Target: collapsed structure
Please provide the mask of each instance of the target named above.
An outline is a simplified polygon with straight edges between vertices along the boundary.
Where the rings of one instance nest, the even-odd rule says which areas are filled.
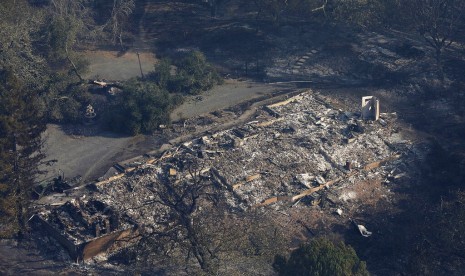
[[[284,101],[269,105],[258,111],[254,119],[240,126],[197,138],[167,150],[160,156],[143,156],[130,167],[125,167],[125,172],[88,186],[88,191],[63,205],[43,210],[34,217],[34,221],[42,226],[67,249],[75,260],[87,260],[99,254],[127,244],[131,237],[136,237],[137,229],[150,227],[154,232],[166,219],[170,210],[157,202],[157,192],[153,191],[154,183],[168,179],[173,186],[182,181],[194,181],[196,176],[224,187],[225,200],[229,206],[244,211],[265,206],[284,208],[303,200],[309,209],[325,200],[330,202],[341,213],[342,203],[358,195],[346,189],[355,183],[375,177],[381,178],[396,177],[402,174],[404,160],[399,158],[401,153],[408,151],[411,146],[408,141],[402,139],[395,126],[396,114],[379,113],[379,101],[373,103],[377,113],[372,118],[382,118],[378,122],[362,120],[362,112],[348,112],[335,109],[317,94],[307,91]],[[201,164],[194,172],[187,166],[185,160],[198,159]]]

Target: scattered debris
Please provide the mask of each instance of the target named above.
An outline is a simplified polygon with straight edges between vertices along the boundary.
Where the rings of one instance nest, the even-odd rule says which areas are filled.
[[[260,178],[260,174],[254,174],[256,175],[247,176],[245,179],[245,181],[239,182],[233,185],[233,189],[236,189],[243,185],[256,179]]]
[[[303,173],[305,174],[300,174],[296,175],[296,180],[303,185],[308,188],[312,188],[313,186],[313,180],[315,180],[315,176],[311,175],[307,173]]]
[[[364,225],[357,225],[357,227],[361,235],[365,237],[370,237],[372,234],[372,232],[368,231]]]
[[[169,170],[169,175],[172,176],[176,176],[177,172],[175,169],[171,168]]]
[[[347,201],[353,199],[355,199],[357,195],[356,194],[356,193],[352,191],[349,191],[340,195],[339,199],[346,202]]]
[[[345,169],[349,171],[353,170],[352,169],[353,164],[352,163],[351,161],[346,161]]]
[[[387,122],[384,120],[380,118],[378,121],[383,127],[387,126]]]
[[[287,208],[292,205],[296,208],[321,208],[342,215],[343,209],[350,210],[357,202],[360,191],[352,189],[354,183],[367,182],[375,177],[381,179],[401,177],[401,173],[393,169],[399,166],[401,154],[410,152],[408,141],[395,136],[392,128],[363,121],[369,115],[341,111],[333,108],[320,96],[308,91],[278,103],[269,105],[262,110],[257,110],[255,122],[192,139],[177,146],[165,144],[161,156],[148,155],[144,160],[131,160],[131,165],[122,166],[121,174],[113,175],[108,179],[93,184],[93,193],[86,198],[79,198],[61,206],[40,211],[38,216],[57,232],[66,234],[57,238],[71,241],[74,246],[111,235],[132,235],[135,226],[156,231],[169,211],[155,202],[154,193],[148,192],[162,177],[169,177],[176,186],[182,181],[195,181],[201,178],[222,188],[223,196],[229,206],[242,211],[267,206],[272,209]],[[370,96],[366,103],[373,119],[379,119],[379,102]],[[202,167],[188,170],[188,162],[194,158],[201,161]],[[383,121],[390,125],[395,125],[396,116],[383,116]],[[367,237],[372,234],[362,225],[357,225],[361,234]],[[100,253],[97,249],[93,254],[75,253],[83,258]],[[107,251],[101,246],[101,252]]]
[[[77,198],[67,202],[61,206],[48,210],[42,212],[33,216],[29,221],[33,227],[52,237],[67,250],[71,258],[75,259],[77,262],[89,259],[103,252],[111,251],[121,238],[135,235],[135,225],[118,214],[115,209],[100,201],[93,199],[86,200],[84,196],[82,199]]]

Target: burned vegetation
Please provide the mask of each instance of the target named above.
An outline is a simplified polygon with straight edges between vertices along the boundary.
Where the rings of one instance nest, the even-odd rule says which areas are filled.
[[[209,275],[368,275],[463,275],[465,270],[464,203],[465,156],[464,143],[464,46],[463,33],[465,4],[459,0],[366,1],[360,0],[213,1],[71,0],[2,0],[0,4],[0,157],[0,274],[49,274],[53,272],[90,274]]]

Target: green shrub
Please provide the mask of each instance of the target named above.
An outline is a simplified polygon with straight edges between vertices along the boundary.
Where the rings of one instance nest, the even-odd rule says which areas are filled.
[[[197,51],[191,52],[185,57],[177,64],[177,81],[180,81],[181,91],[182,92],[194,95],[200,94],[201,92],[212,88],[215,84],[219,84],[223,81],[216,71],[206,60],[205,56],[201,52]]]
[[[169,123],[169,114],[172,109],[179,100],[175,97],[171,96],[168,92],[155,84],[150,82],[143,82],[135,80],[130,80],[124,84],[123,92],[117,95],[116,99],[111,103],[106,117],[106,121],[110,129],[119,132],[135,135],[141,133],[148,133],[152,132],[158,128],[160,124],[165,124]]]
[[[168,59],[162,59],[159,63],[155,65],[155,72],[149,75],[149,79],[157,83],[160,87],[165,88],[170,92],[197,95],[204,91],[212,88],[216,84],[222,83],[222,79],[216,71],[206,60],[205,56],[200,51],[194,51],[187,54],[178,61],[173,63]],[[171,72],[172,64],[176,67],[175,72]]]
[[[207,63],[204,55],[197,50],[188,54],[175,63],[176,72],[172,72],[173,65],[169,59],[163,59],[155,65],[155,71],[148,74],[146,80],[131,80],[125,83],[123,90],[110,105],[106,115],[106,122],[110,129],[114,131],[135,135],[141,133],[149,133],[158,128],[160,124],[168,124],[170,111],[183,102],[183,96],[179,93],[186,94],[196,95],[213,87],[214,85],[222,82],[222,80],[213,67]]]
[[[66,49],[73,45],[75,40],[76,40],[77,28],[76,22],[75,22],[69,18],[67,19],[59,17],[56,17],[48,23],[48,27],[46,33],[47,42],[48,48],[48,56],[49,60],[55,62],[60,61],[66,59],[67,54]]]
[[[360,261],[353,248],[342,243],[333,243],[326,239],[316,239],[307,244],[303,244],[297,249],[293,251],[288,259],[280,255],[276,256],[273,266],[280,275],[305,275],[324,276],[329,275],[333,276],[364,275],[369,275],[365,262]]]
[[[155,66],[155,71],[151,74],[150,74],[149,78],[155,81],[160,87],[167,88],[167,86],[171,78],[171,67],[172,63],[170,59],[166,58],[162,58]]]
[[[45,110],[41,110],[48,122],[61,123],[73,123],[80,122],[83,118],[83,113],[87,104],[91,101],[91,96],[87,89],[87,87],[78,83],[71,82],[78,79],[72,79],[67,73],[63,72],[61,73],[57,73],[51,74],[46,85],[46,91],[40,99],[40,107]]]

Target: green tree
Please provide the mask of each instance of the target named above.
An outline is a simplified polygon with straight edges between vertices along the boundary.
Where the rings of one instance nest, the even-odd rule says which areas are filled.
[[[124,84],[123,92],[119,94],[110,107],[107,117],[107,121],[110,129],[134,135],[141,133],[149,133],[157,129],[160,124],[167,124],[169,121],[169,113],[174,106],[175,100],[166,90],[162,89],[153,83],[131,80]]]
[[[0,2],[0,236],[21,238],[26,230],[26,222],[30,191],[37,172],[37,165],[42,156],[39,151],[41,142],[40,133],[46,128],[42,120],[45,109],[40,110],[39,93],[44,91],[48,70],[48,64],[38,53],[34,45],[35,39],[34,34],[38,32],[43,21],[42,13],[34,11],[25,0],[6,0]]]
[[[48,66],[46,60],[37,54],[37,50],[34,46],[35,39],[33,34],[39,31],[43,19],[40,12],[36,12],[28,6],[27,1],[21,0],[15,1],[11,0],[0,1],[0,69],[4,69],[8,68],[12,73],[21,78],[21,82],[28,86],[28,88],[36,90],[42,90],[48,73]]]
[[[76,80],[70,72],[66,73],[55,72],[50,75],[46,88],[47,93],[41,98],[42,103],[46,106],[46,110],[45,114],[49,122],[60,123],[68,122],[72,123],[79,122],[83,119],[83,112],[87,104],[92,100],[86,86],[79,83],[72,83],[73,80]]]
[[[77,26],[72,23],[71,21],[66,18],[60,17],[55,17],[50,23],[46,32],[47,34],[48,56],[50,60],[57,61],[65,60],[68,55],[68,45],[74,45],[76,38],[76,31]]]
[[[96,37],[101,37],[101,31],[102,27],[96,26],[92,16],[93,15],[89,0],[54,0],[41,12],[49,19],[44,22],[42,30],[42,47],[45,48],[49,61],[56,70],[70,70],[83,82],[82,74],[86,67],[82,59],[81,55],[74,51],[75,47],[96,39]]]
[[[204,91],[211,89],[214,85],[222,82],[221,78],[216,71],[207,61],[205,56],[200,51],[194,51],[189,53],[179,61],[174,64],[177,66],[176,74],[172,77],[168,87],[170,91],[188,93],[186,94],[197,95]]]
[[[299,248],[293,251],[288,259],[280,255],[276,256],[275,261],[273,265],[280,275],[309,275],[322,276],[331,275],[336,276],[361,275],[369,275],[365,262],[359,260],[358,256],[353,248],[342,243],[334,243],[326,239],[319,238],[311,241],[310,243],[301,245]]]
[[[20,239],[23,235],[26,229],[27,209],[30,198],[30,192],[34,182],[34,178],[38,172],[37,166],[40,160],[44,156],[40,153],[41,141],[41,134],[45,129],[45,125],[37,109],[37,96],[35,92],[25,87],[19,79],[15,76],[11,70],[1,70],[0,75],[0,170],[0,237],[10,237],[14,236]]]
[[[57,5],[61,1],[53,1],[54,7],[50,2],[46,6],[32,7],[25,0],[8,0],[0,2],[0,69],[7,69],[19,78],[24,86],[38,94],[37,108],[40,108],[41,114],[46,116],[53,121],[73,121],[77,119],[77,110],[82,110],[82,104],[86,103],[87,97],[79,78],[86,70],[87,64],[77,53],[73,51],[72,47],[78,39],[78,28],[68,17],[72,14],[69,7]]]

